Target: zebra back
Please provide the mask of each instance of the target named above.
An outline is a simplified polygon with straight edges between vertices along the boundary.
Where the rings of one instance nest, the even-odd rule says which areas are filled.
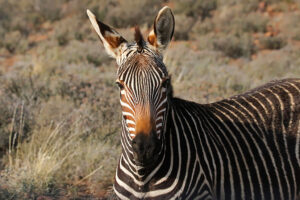
[[[274,81],[245,93],[214,103],[202,105],[175,98],[172,102],[172,107],[175,113],[171,123],[175,123],[180,124],[180,132],[186,135],[187,139],[182,138],[181,141],[189,141],[190,150],[182,153],[183,154],[190,152],[191,159],[199,160],[201,170],[203,170],[203,175],[207,180],[208,194],[217,199],[245,199],[249,198],[256,199],[260,198],[267,199],[294,199],[299,195],[300,175],[300,152],[299,148],[300,144],[300,79],[284,79],[286,80]],[[195,150],[198,154],[193,156],[191,152]],[[194,185],[200,180],[195,180]],[[195,174],[191,173],[192,178]]]

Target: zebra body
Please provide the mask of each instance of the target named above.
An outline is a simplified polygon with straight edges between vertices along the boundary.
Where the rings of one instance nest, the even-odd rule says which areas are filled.
[[[300,183],[300,113],[300,97],[300,81],[294,78],[275,82],[241,95],[210,104],[203,105],[175,98],[170,101],[170,106],[166,128],[166,144],[164,157],[155,173],[147,176],[138,176],[137,172],[127,159],[126,152],[122,154],[116,174],[115,192],[125,199],[295,199],[299,195]],[[122,138],[123,143],[127,142]]]
[[[159,12],[154,21],[153,29],[145,42],[138,28],[135,32],[135,43],[129,43],[113,29],[99,21],[89,10],[87,13],[91,22],[108,54],[115,58],[119,67],[116,82],[120,88],[120,101],[122,112],[122,131],[121,136],[122,152],[115,176],[114,191],[120,199],[267,199],[295,199],[300,198],[300,79],[288,79],[272,82],[243,94],[210,104],[200,104],[173,97],[172,88],[166,67],[163,63],[163,51],[171,40],[174,30],[174,17],[169,7],[164,7]]]

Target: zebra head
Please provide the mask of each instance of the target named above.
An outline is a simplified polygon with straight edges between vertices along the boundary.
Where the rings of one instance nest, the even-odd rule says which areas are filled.
[[[117,31],[105,24],[97,20],[95,16],[88,9],[87,13],[91,22],[106,50],[109,55],[115,58],[118,65],[118,77],[116,81],[120,89],[120,99],[123,116],[123,123],[122,140],[126,140],[130,142],[122,141],[132,155],[133,159],[137,164],[141,165],[153,162],[163,150],[164,131],[168,109],[168,98],[171,94],[171,88],[170,81],[167,70],[163,62],[163,51],[171,40],[174,30],[174,17],[170,8],[164,7],[159,12],[154,21],[153,29],[148,36],[147,41],[144,40],[142,35],[138,28],[135,29],[135,41],[131,43],[126,41]]]

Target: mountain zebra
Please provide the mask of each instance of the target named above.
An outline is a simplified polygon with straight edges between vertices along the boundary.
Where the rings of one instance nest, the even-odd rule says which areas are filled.
[[[162,51],[166,48],[172,37],[174,30],[174,18],[172,12],[168,7],[164,7],[159,12],[154,21],[154,27],[145,41],[137,27],[135,31],[135,42],[129,43],[113,29],[98,20],[88,9],[87,13],[92,24],[109,55],[115,58],[119,67],[117,83],[120,88],[120,101],[123,115],[121,136],[122,152],[116,172],[114,188],[115,192],[120,199],[267,199],[299,199],[300,181],[300,79],[290,79],[275,81],[241,95],[236,96],[214,103],[202,105],[177,98],[172,96],[172,88],[167,70],[162,60]]]

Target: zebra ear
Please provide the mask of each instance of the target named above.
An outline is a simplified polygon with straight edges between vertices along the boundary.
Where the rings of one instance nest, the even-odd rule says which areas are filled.
[[[159,12],[156,17],[154,21],[153,29],[149,34],[148,38],[148,42],[156,49],[160,51],[164,50],[168,45],[172,38],[174,32],[175,22],[173,14],[171,10],[168,6],[164,6]]]
[[[100,21],[98,21],[93,13],[89,10],[87,10],[87,14],[91,22],[93,27],[98,35],[105,48],[107,53],[114,58],[117,58],[121,53],[120,48],[123,46],[121,45],[127,43],[127,41],[116,31],[112,28],[105,24]]]

